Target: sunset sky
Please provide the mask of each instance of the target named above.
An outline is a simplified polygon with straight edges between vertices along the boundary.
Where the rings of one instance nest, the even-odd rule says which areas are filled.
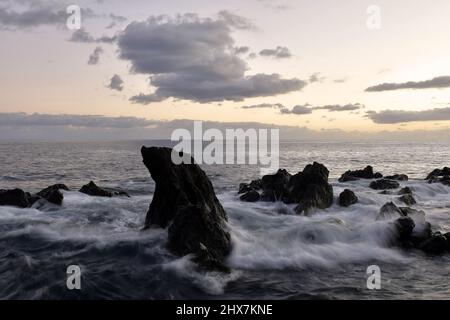
[[[128,121],[126,126],[144,126],[139,120],[152,122],[188,119],[228,122],[253,122],[306,128],[312,130],[331,130],[368,132],[422,130],[446,130],[450,128],[450,1],[446,0],[342,0],[238,0],[221,1],[199,0],[134,0],[60,1],[0,0],[0,126],[10,128],[26,125],[56,126],[65,125],[84,127],[95,127],[85,124],[91,117],[68,119],[70,115],[114,117],[114,121]],[[66,6],[77,3],[82,9],[82,29],[68,30]],[[376,19],[379,8],[379,28],[370,28],[370,19]]]

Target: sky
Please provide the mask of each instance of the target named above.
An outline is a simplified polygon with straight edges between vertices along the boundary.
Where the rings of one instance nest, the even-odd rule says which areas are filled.
[[[211,124],[225,123],[250,127],[260,125],[289,129],[293,137],[347,137],[385,135],[388,131],[392,136],[449,137],[450,124],[450,1],[434,0],[432,4],[424,0],[316,0],[233,0],[225,1],[189,0],[94,0],[76,1],[0,0],[0,138],[37,137],[44,139],[59,137],[111,137],[145,138],[152,134],[164,139],[175,125],[190,125],[192,120],[203,120]],[[75,29],[67,27],[71,14],[65,11],[69,5],[78,5],[81,10],[81,25]]]

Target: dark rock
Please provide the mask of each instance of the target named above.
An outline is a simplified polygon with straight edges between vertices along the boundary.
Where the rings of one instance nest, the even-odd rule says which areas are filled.
[[[230,235],[225,227],[224,220],[210,211],[203,205],[187,205],[177,210],[177,213],[172,222],[168,230],[169,240],[168,245],[170,250],[176,254],[182,256],[189,254],[195,254],[194,260],[206,269],[214,270],[227,271],[227,269],[222,263],[231,250],[230,241]]]
[[[288,184],[289,192],[289,196],[287,200],[288,203],[297,203],[300,205],[295,209],[297,213],[304,213],[312,208],[324,209],[330,207],[333,202],[333,188],[328,182],[329,170],[323,165],[315,162],[306,166],[303,171],[291,177]]]
[[[391,195],[394,193],[392,191],[388,190],[384,190],[380,192],[379,193],[379,194],[386,195]]]
[[[190,157],[190,163],[176,164],[172,162],[172,149],[155,147],[149,148],[143,147],[141,151],[145,165],[148,169],[156,185],[154,195],[146,217],[145,228],[153,226],[166,227],[170,224],[169,233],[169,248],[178,255],[194,254],[196,259],[203,267],[223,270],[224,257],[231,251],[230,235],[226,229],[227,215],[215,194],[212,184],[202,169]]]
[[[408,215],[404,212],[392,202],[389,202],[382,206],[376,220],[386,220],[397,217],[403,217]]]
[[[377,190],[388,189],[395,189],[400,187],[399,183],[396,181],[385,179],[379,179],[381,180],[377,180],[370,183],[370,188]]]
[[[249,202],[256,202],[260,200],[260,195],[257,191],[253,190],[251,190],[247,192],[240,196],[240,200],[242,201]]]
[[[409,217],[402,217],[394,221],[394,224],[396,228],[396,234],[397,238],[396,240],[399,244],[403,245],[407,245],[410,240],[412,234],[415,227],[415,224],[413,219]]]
[[[0,190],[0,206],[12,206],[22,208],[26,208],[32,205],[32,198],[30,194],[20,189],[14,189],[10,190]]]
[[[124,191],[117,189],[102,187],[97,186],[92,180],[89,184],[82,186],[82,188],[78,191],[80,192],[91,196],[104,197],[126,196],[129,197],[129,195]]]
[[[425,212],[421,210],[417,210],[409,207],[400,207],[398,208],[404,217],[405,216],[415,217],[415,219],[425,221]]]
[[[340,194],[339,198],[339,202],[340,206],[344,207],[348,207],[358,202],[358,198],[353,191],[349,190],[350,189],[346,189]]]
[[[413,245],[417,247],[422,243],[432,237],[432,230],[431,225],[429,222],[425,222],[422,226],[416,226],[411,236],[411,241]]]
[[[445,167],[442,169],[436,169],[431,172],[427,177],[426,180],[428,180],[439,177],[450,176],[450,169],[449,167]]]
[[[420,245],[420,249],[421,249],[425,252],[431,254],[441,254],[449,249],[448,244],[446,236],[440,234],[436,234],[432,236],[432,237],[425,241]]]
[[[63,190],[67,191],[69,190],[67,186],[63,184],[57,184],[50,186],[42,190],[36,194],[37,198],[41,198],[46,200],[51,203],[58,205],[61,205],[64,197],[61,191],[59,190]]]
[[[354,180],[363,179],[377,179],[382,178],[382,174],[380,173],[374,173],[373,168],[372,166],[367,166],[365,169],[361,170],[350,171],[350,170],[346,172],[339,178],[339,182],[356,181]]]
[[[427,179],[429,183],[441,183],[445,185],[450,186],[450,169],[449,167],[445,167],[442,169],[436,169],[434,170],[427,176],[426,181]]]
[[[396,194],[400,195],[404,195],[411,194],[413,193],[411,188],[409,187],[405,187],[401,189],[400,189],[398,193]]]
[[[410,194],[405,194],[398,198],[401,201],[407,205],[415,205],[417,203],[413,196]]]
[[[384,177],[385,179],[401,181],[408,181],[409,177],[407,175],[403,174],[397,174],[390,176],[386,176]]]
[[[252,182],[248,184],[246,183],[242,183],[239,185],[239,189],[238,194],[242,194],[252,190],[261,190],[262,188],[262,179],[258,179],[256,180],[250,181]]]
[[[291,176],[287,171],[283,169],[279,169],[276,174],[263,176],[261,180],[261,187],[263,191],[261,198],[261,200],[274,202],[275,201],[283,201],[289,197],[288,183],[289,183]]]

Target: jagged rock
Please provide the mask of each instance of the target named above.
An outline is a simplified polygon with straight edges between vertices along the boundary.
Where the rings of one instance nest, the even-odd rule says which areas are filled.
[[[377,180],[370,183],[369,187],[376,190],[389,189],[395,189],[400,187],[400,184],[396,181],[385,179],[379,179],[381,180]]]
[[[381,208],[376,220],[387,220],[396,217],[403,217],[408,215],[404,212],[392,202],[389,202],[384,205]]]
[[[373,168],[372,166],[368,166],[362,170],[348,171],[343,174],[342,175],[339,179],[338,181],[340,182],[344,182],[353,181],[361,179],[379,179],[383,177],[381,173],[374,173]]]
[[[384,177],[385,179],[401,181],[408,181],[409,177],[407,175],[403,174],[394,174],[396,175],[386,176]]]
[[[117,189],[102,187],[97,186],[93,181],[90,181],[89,184],[82,186],[82,187],[79,191],[79,192],[92,196],[103,197],[107,197],[124,196],[129,197],[129,195],[124,191]]]
[[[411,194],[413,193],[411,188],[409,187],[405,187],[401,189],[400,189],[398,193],[396,194],[401,195],[405,195],[409,194],[413,195]]]
[[[441,254],[450,249],[448,245],[448,240],[445,235],[437,234],[436,234],[432,236],[432,237],[425,241],[420,245],[420,249],[427,253],[434,254]]]
[[[31,194],[20,189],[13,189],[11,190],[0,190],[0,206],[12,206],[22,208],[26,208],[32,205],[32,199]]]
[[[401,201],[407,205],[415,205],[417,203],[414,197],[410,194],[405,194],[398,198]]]
[[[346,189],[340,194],[339,198],[339,202],[340,206],[344,207],[348,207],[358,202],[358,198],[353,191],[349,190],[350,189]]]
[[[215,194],[212,184],[202,169],[190,158],[190,163],[175,164],[171,161],[172,149],[155,147],[149,148],[143,147],[141,151],[145,165],[148,169],[156,185],[154,194],[145,221],[145,228],[156,226],[165,228],[170,225],[169,230],[169,248],[175,253],[179,255],[194,254],[196,260],[202,267],[222,270],[225,257],[231,250],[230,236],[226,227],[227,215]]]
[[[66,185],[62,184],[57,184],[50,186],[42,190],[36,194],[37,198],[41,198],[46,200],[51,203],[58,205],[61,205],[64,198],[63,194],[60,190],[70,191],[69,190],[69,189]]]
[[[213,214],[203,205],[187,205],[178,210],[168,230],[169,240],[168,245],[171,251],[178,255],[183,256],[189,254],[195,254],[194,260],[202,266],[207,269],[226,271],[228,270],[222,263],[231,250],[230,241],[230,235],[226,229],[222,219],[218,216]]]
[[[288,203],[296,203],[300,204],[294,210],[300,214],[307,213],[308,209],[315,208],[322,209],[329,208],[333,202],[333,187],[328,183],[329,171],[325,166],[319,163],[315,162],[306,166],[303,171],[291,177],[288,184],[289,192]]]
[[[261,180],[261,187],[263,191],[261,196],[261,200],[266,201],[272,202],[279,201],[285,201],[289,196],[288,184],[290,180],[291,176],[287,171],[283,169],[279,169],[276,174],[263,176]]]
[[[435,177],[429,180],[428,182],[431,183],[441,183],[445,185],[450,186],[450,176],[444,176],[442,177]]]
[[[255,190],[251,190],[247,192],[240,196],[240,200],[242,201],[249,202],[256,202],[260,200],[260,194]]]

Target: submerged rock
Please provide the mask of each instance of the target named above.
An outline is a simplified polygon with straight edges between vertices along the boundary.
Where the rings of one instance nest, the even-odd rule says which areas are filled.
[[[403,245],[407,245],[411,238],[411,236],[415,227],[415,223],[413,219],[409,217],[402,217],[396,220],[395,220],[394,224],[396,228],[397,234],[397,239],[398,243]]]
[[[69,190],[69,189],[66,185],[62,184],[56,184],[43,189],[35,195],[39,198],[47,200],[47,201],[56,205],[61,205],[63,201],[64,197],[61,191],[60,190],[70,191]]]
[[[405,194],[398,198],[401,201],[407,205],[415,205],[417,203],[414,197],[410,194]]]
[[[0,190],[0,206],[12,206],[22,208],[26,208],[32,205],[32,199],[31,194],[20,189],[13,189],[11,190]]]
[[[391,189],[395,189],[400,187],[400,185],[397,181],[385,179],[379,179],[381,180],[377,180],[370,183],[369,187],[375,190]]]
[[[149,148],[143,147],[141,151],[144,163],[155,182],[155,191],[145,221],[145,229],[154,226],[166,228],[169,224],[169,248],[175,253],[179,255],[194,254],[197,262],[203,267],[224,270],[224,259],[231,250],[230,236],[226,226],[227,215],[215,194],[212,184],[202,169],[191,159],[191,163],[174,164],[171,157],[172,149],[155,147]]]
[[[342,175],[339,179],[338,181],[340,182],[344,182],[353,181],[361,179],[379,179],[383,177],[381,173],[374,173],[373,168],[372,166],[368,166],[362,170],[348,171],[343,174]]]
[[[384,177],[385,179],[401,181],[408,181],[409,177],[407,175],[403,174],[394,174],[396,175],[386,176]]]
[[[79,191],[79,192],[92,196],[103,197],[107,197],[124,196],[129,197],[129,196],[125,191],[117,189],[102,187],[97,186],[93,181],[90,181],[89,184],[82,186],[82,187]]]
[[[348,207],[358,202],[358,198],[353,191],[349,190],[350,189],[346,189],[340,194],[339,199],[339,205],[343,207]]]

